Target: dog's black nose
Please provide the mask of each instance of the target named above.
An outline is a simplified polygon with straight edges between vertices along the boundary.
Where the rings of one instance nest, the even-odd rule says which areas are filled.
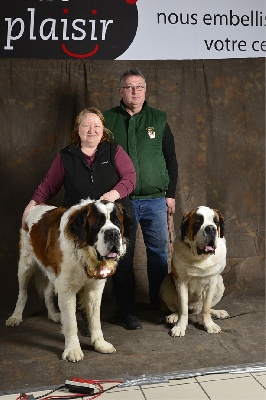
[[[106,241],[114,240],[114,241],[119,239],[120,235],[119,231],[116,229],[110,229],[106,231],[104,235]]]
[[[212,225],[209,225],[205,227],[205,232],[208,234],[215,234],[216,232],[216,227]]]

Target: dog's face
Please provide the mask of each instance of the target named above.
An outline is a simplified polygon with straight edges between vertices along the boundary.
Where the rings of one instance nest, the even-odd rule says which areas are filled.
[[[201,206],[196,209],[190,211],[184,215],[181,224],[181,240],[190,245],[190,247],[194,249],[198,256],[203,255],[210,255],[215,254],[215,250],[217,246],[217,239],[224,236],[224,220],[222,216],[219,211],[203,206]]]
[[[117,261],[125,253],[127,240],[132,220],[121,206],[114,203],[99,200],[88,204],[78,210],[70,216],[67,229],[73,237],[77,247],[82,248],[89,247],[91,252],[93,248],[98,261],[107,260],[113,260]]]

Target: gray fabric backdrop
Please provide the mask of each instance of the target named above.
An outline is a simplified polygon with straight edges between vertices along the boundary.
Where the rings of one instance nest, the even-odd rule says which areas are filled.
[[[176,196],[177,210],[174,218],[175,228],[179,229],[182,213],[200,205],[206,205],[220,210],[226,221],[226,234],[228,249],[228,260],[224,276],[227,292],[238,290],[255,294],[264,290],[264,258],[265,176],[264,172],[265,140],[265,59],[252,59],[169,61],[79,61],[4,59],[0,60],[0,95],[1,157],[0,182],[1,222],[0,226],[1,294],[10,305],[12,311],[17,294],[16,278],[18,253],[17,244],[22,212],[36,187],[42,179],[59,149],[67,144],[76,114],[85,106],[95,106],[102,110],[118,104],[120,98],[118,93],[119,77],[127,68],[136,67],[141,69],[147,80],[147,99],[150,105],[162,109],[168,113],[168,121],[174,134],[179,165],[179,178]],[[144,270],[145,254],[142,239],[139,232],[135,259],[136,269]],[[60,205],[61,194],[51,202]],[[141,273],[139,279],[140,287],[145,276]]]

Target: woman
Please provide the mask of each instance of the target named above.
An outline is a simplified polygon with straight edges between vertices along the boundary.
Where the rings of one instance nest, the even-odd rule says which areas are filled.
[[[107,129],[104,118],[100,111],[95,108],[86,108],[79,113],[76,119],[71,137],[71,144],[60,151],[51,166],[44,180],[38,187],[29,203],[24,210],[22,222],[22,226],[25,227],[25,219],[32,207],[37,203],[47,203],[53,196],[57,194],[64,184],[64,207],[70,207],[85,198],[107,200],[112,202],[119,200],[129,212],[132,208],[130,200],[126,197],[134,190],[136,183],[136,174],[132,163],[127,153],[123,150],[121,146],[111,141],[111,132]]]
[[[128,196],[134,190],[136,183],[136,173],[132,162],[122,147],[111,140],[111,132],[107,129],[103,114],[96,108],[86,108],[79,113],[75,122],[70,145],[60,151],[51,166],[45,178],[36,190],[31,200],[24,210],[21,226],[25,228],[25,219],[32,207],[38,203],[47,203],[64,185],[64,199],[63,206],[70,207],[85,198],[107,200],[112,202],[116,201],[122,204],[125,209],[134,221],[134,213],[132,204]],[[129,273],[127,265],[134,251],[134,236],[129,241],[126,255],[120,260],[116,273],[113,278],[113,289],[119,315],[122,320],[129,314],[134,314],[134,304],[129,303],[128,288],[122,287],[118,283],[122,276]],[[134,274],[132,280],[135,282]]]

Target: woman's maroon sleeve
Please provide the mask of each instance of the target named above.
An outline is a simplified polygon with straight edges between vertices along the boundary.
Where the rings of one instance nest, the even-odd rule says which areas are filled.
[[[117,172],[120,178],[119,182],[115,186],[113,189],[117,191],[122,199],[127,196],[133,191],[136,186],[136,174],[134,166],[129,156],[120,145],[118,145],[115,156],[115,164]]]

